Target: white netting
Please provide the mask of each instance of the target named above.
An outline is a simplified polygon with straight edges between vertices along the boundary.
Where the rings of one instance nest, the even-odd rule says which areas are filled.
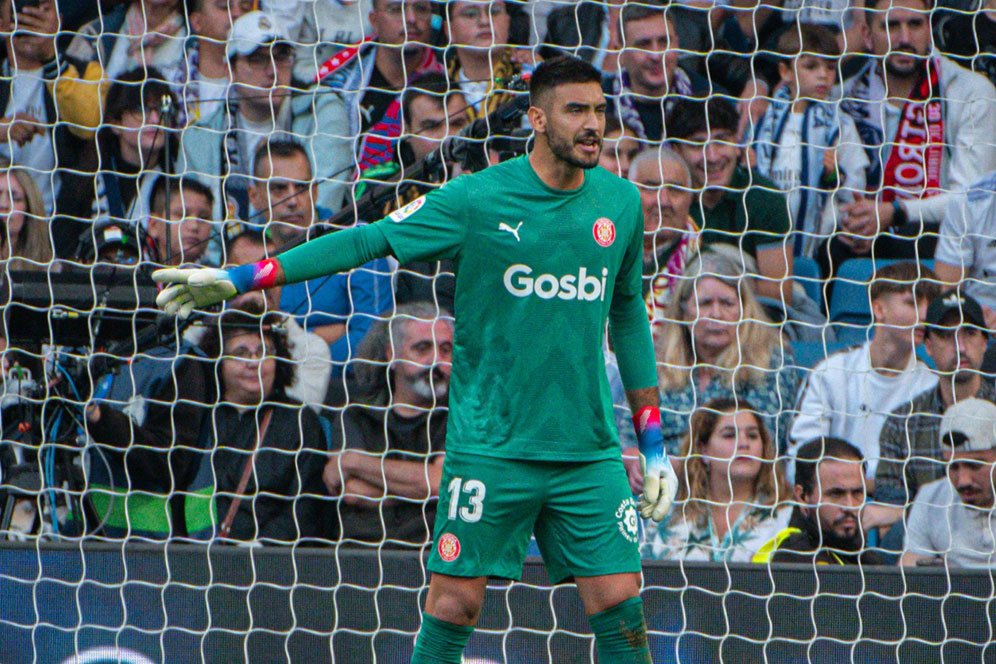
[[[607,104],[600,166],[637,184],[644,221],[643,297],[654,335],[665,445],[680,473],[679,499],[665,524],[619,522],[620,533],[638,525],[651,653],[658,661],[992,661],[993,467],[996,355],[986,336],[996,321],[996,5],[985,0],[835,0],[630,2],[363,0],[131,0],[100,3],[0,0],[0,205],[4,311],[0,457],[0,661],[408,661],[430,582],[424,555],[459,556],[459,540],[431,541],[439,493],[465,497],[440,517],[474,522],[485,507],[483,487],[441,480],[448,410],[458,250],[438,262],[376,258],[349,272],[257,292],[183,320],[158,311],[151,271],[166,266],[252,264],[303,241],[360,224],[400,222],[422,207],[420,196],[455,178],[521,156],[537,141],[527,114],[529,79],[541,62],[572,53],[598,69]],[[595,646],[575,587],[553,586],[532,558],[520,583],[491,582],[466,662],[589,661]],[[560,278],[510,261],[491,309],[505,293],[557,303],[606,288],[582,268]],[[641,477],[621,369],[608,350],[606,365],[625,464],[635,491]],[[496,220],[496,236],[518,245],[536,218]],[[537,339],[552,357],[534,368],[534,379],[559,389],[555,343]],[[586,236],[606,248],[617,229],[600,218]],[[568,130],[560,151],[572,154],[585,131]],[[579,420],[595,396],[575,394]],[[550,226],[549,246],[571,239]],[[509,398],[513,384],[481,392]]]

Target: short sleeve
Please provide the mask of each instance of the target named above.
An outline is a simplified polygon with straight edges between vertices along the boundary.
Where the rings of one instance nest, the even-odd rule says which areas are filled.
[[[937,555],[938,551],[930,536],[931,528],[937,526],[931,524],[931,508],[924,496],[920,496],[913,504],[908,517],[906,527],[906,536],[903,550],[908,553],[931,556]]]
[[[445,185],[413,201],[393,212],[377,224],[390,245],[393,254],[401,264],[418,261],[452,259],[457,256],[466,236],[467,228],[466,211],[468,207],[465,181],[468,175],[451,181]]]

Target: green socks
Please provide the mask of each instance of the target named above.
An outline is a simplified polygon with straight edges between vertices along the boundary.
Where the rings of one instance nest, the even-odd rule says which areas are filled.
[[[460,664],[463,651],[474,629],[470,626],[463,626],[443,621],[424,613],[422,613],[422,624],[416,642],[411,664]]]
[[[649,650],[646,627],[643,611],[643,603],[641,597],[634,597],[606,610],[590,616],[588,620],[596,639],[596,648],[600,664],[648,664],[652,662]]]

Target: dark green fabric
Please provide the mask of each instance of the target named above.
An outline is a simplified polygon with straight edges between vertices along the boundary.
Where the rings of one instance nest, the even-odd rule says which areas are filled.
[[[298,246],[278,256],[287,283],[295,283],[350,270],[361,266],[375,259],[387,256],[391,249],[376,224],[360,226],[328,234]]]
[[[738,166],[723,197],[715,207],[706,210],[698,201],[692,204],[691,213],[694,220],[702,230],[701,241],[703,248],[713,244],[729,244],[740,247],[746,253],[756,258],[758,250],[774,245],[780,246],[786,242],[791,228],[785,196],[770,179]]]
[[[423,612],[422,625],[417,638],[411,664],[461,664],[463,651],[473,631],[474,627],[458,625],[437,619]]]
[[[650,664],[652,661],[648,646],[646,625],[643,613],[643,603],[641,597],[634,597],[606,610],[589,617],[589,622],[596,639],[596,648],[600,664]]]

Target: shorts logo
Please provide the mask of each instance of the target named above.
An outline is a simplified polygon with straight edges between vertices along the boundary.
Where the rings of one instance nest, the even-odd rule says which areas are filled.
[[[421,196],[395,211],[390,214],[389,217],[393,222],[400,222],[418,211],[425,204],[425,196]]]
[[[616,234],[614,224],[610,219],[603,217],[596,220],[593,227],[593,237],[598,244],[603,247],[608,247],[612,245],[615,239]]]
[[[454,535],[450,533],[446,533],[440,539],[438,543],[437,550],[440,557],[444,562],[451,562],[455,560],[460,556],[461,546],[459,539]]]
[[[615,518],[617,519],[619,531],[626,540],[634,544],[638,543],[639,537],[638,523],[636,507],[632,498],[626,498],[620,504],[615,513]]]

